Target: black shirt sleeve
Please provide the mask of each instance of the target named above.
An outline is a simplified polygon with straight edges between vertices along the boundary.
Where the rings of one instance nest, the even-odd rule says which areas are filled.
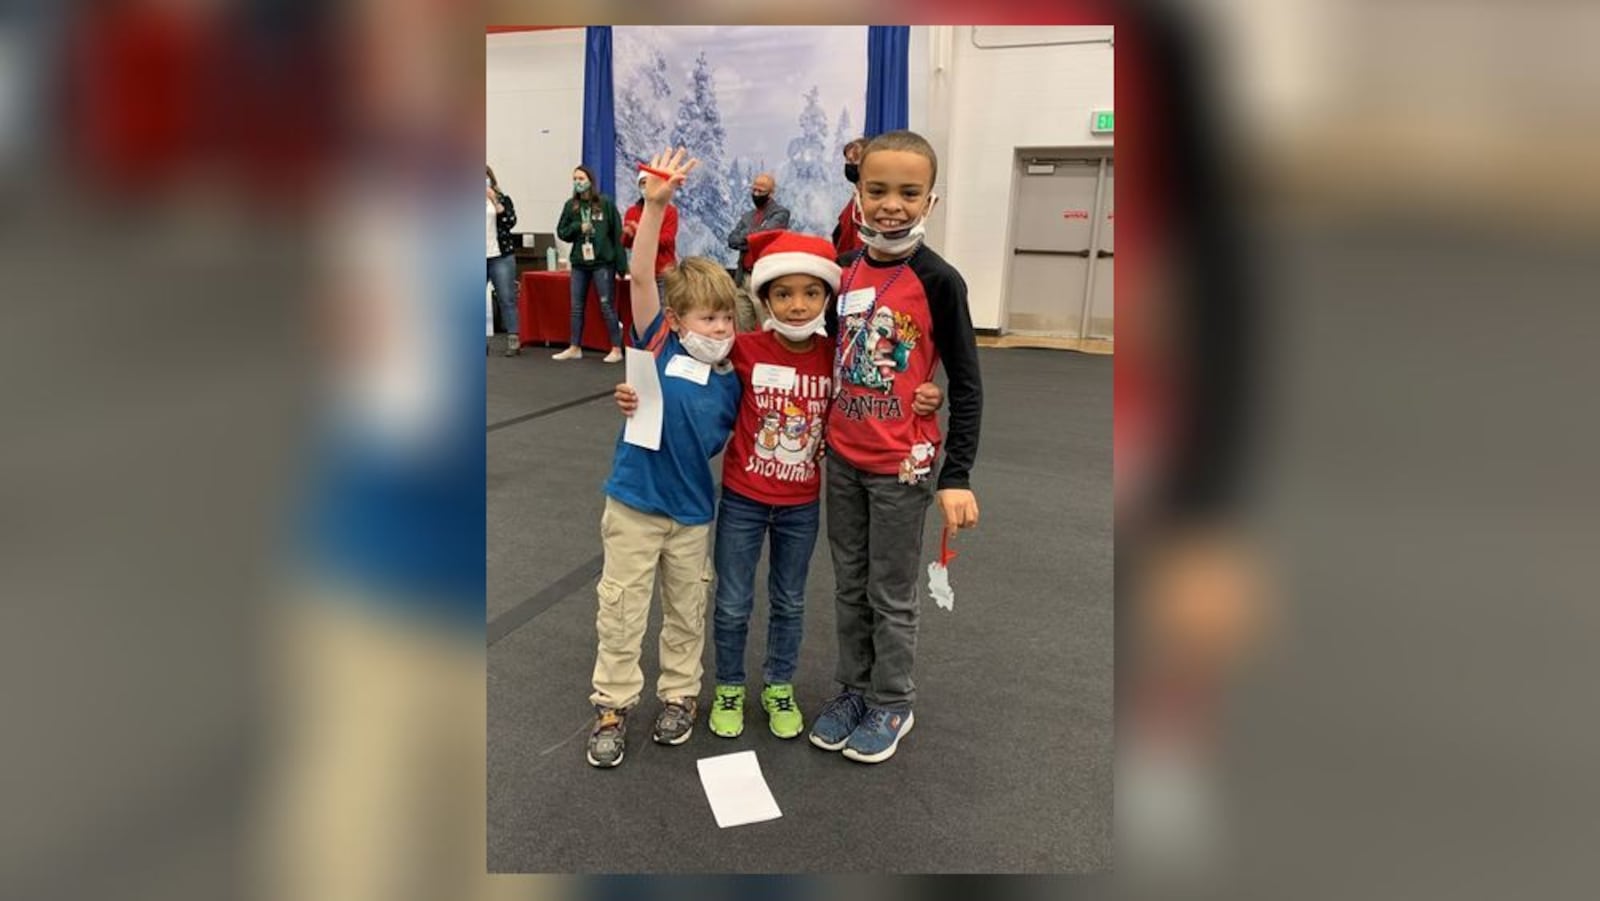
[[[959,272],[941,260],[920,253],[911,266],[922,281],[929,304],[934,343],[947,375],[948,419],[944,458],[937,480],[937,488],[970,488],[970,472],[975,463],[982,418],[982,382],[974,331],[967,302],[967,288]]]

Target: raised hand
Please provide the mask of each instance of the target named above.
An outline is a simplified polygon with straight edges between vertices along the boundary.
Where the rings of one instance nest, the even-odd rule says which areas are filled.
[[[687,149],[679,146],[675,151],[669,150],[658,153],[649,162],[649,168],[665,174],[667,178],[662,178],[654,172],[647,172],[642,193],[647,203],[664,205],[670,201],[677,187],[683,184],[687,176],[698,164],[698,158],[687,158]]]

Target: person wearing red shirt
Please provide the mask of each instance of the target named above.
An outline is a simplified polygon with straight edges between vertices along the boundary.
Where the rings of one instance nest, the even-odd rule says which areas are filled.
[[[865,764],[886,761],[912,727],[916,688],[913,677],[919,615],[918,582],[926,509],[936,497],[948,531],[978,525],[978,506],[969,481],[976,454],[982,410],[982,384],[964,279],[923,241],[926,219],[935,205],[936,154],[925,139],[910,131],[896,131],[874,137],[862,150],[855,224],[867,249],[844,259],[836,312],[839,322],[835,369],[838,388],[827,422],[829,539],[834,564],[839,693],[821,709],[809,735],[812,744]],[[948,435],[942,437],[937,419],[914,410],[912,386],[930,380],[940,364],[946,371],[949,401]],[[942,449],[944,461],[933,478],[934,464]]]
[[[666,271],[676,265],[676,236],[680,216],[675,205],[668,204],[665,209],[656,256],[655,272],[658,285],[658,296],[664,293],[663,276]],[[648,174],[641,172],[638,179],[641,193],[638,201],[625,211],[623,225],[623,246],[631,252],[635,235],[644,206],[643,187]]]
[[[836,258],[841,258],[848,253],[861,250],[864,246],[859,236],[855,223],[857,209],[854,191],[838,218],[838,223],[832,233],[832,238],[836,253]],[[867,141],[863,138],[858,138],[845,145],[843,152],[845,160],[844,172],[846,180],[854,186],[858,181],[861,150]]]

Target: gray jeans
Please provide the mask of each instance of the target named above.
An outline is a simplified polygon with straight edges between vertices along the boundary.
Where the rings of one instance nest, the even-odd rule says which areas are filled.
[[[863,693],[870,705],[899,710],[910,709],[916,697],[912,676],[920,607],[919,579],[925,515],[934,493],[930,479],[915,485],[904,484],[894,475],[872,474],[860,471],[830,452],[826,469],[827,523],[836,581],[836,623],[839,652],[835,678],[843,685]]]

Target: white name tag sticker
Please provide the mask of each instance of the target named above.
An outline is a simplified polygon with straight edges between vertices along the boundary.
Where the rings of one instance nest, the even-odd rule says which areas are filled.
[[[872,304],[875,297],[875,287],[867,287],[848,292],[842,299],[842,315],[850,315],[866,311]]]
[[[701,385],[707,385],[711,371],[711,366],[686,355],[679,354],[673,357],[668,363],[664,371],[667,376],[689,380]]]
[[[595,259],[595,250],[591,243],[585,242],[581,248],[581,254],[584,261],[591,262]]]
[[[754,366],[752,374],[752,385],[781,391],[793,391],[797,381],[797,374],[794,368],[763,363],[759,363]]]

